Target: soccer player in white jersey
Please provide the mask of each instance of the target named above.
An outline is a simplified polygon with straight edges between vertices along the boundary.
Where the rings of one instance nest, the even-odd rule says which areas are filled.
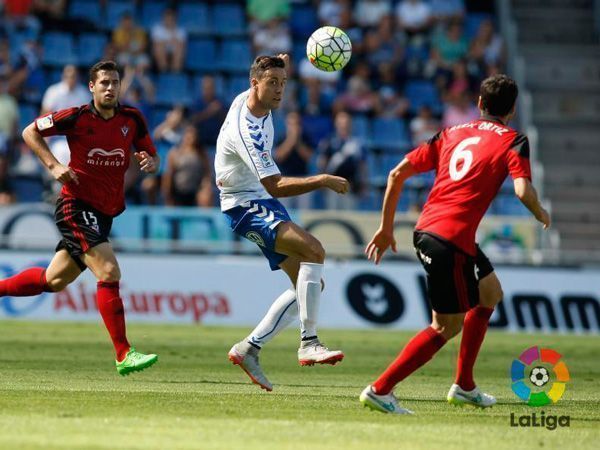
[[[303,178],[283,177],[273,159],[271,153],[274,137],[272,110],[280,107],[286,84],[288,55],[257,57],[250,68],[250,88],[235,98],[218,136],[215,160],[216,182],[220,190],[221,209],[229,220],[233,231],[257,244],[269,262],[271,270],[283,269],[293,284],[276,299],[263,319],[247,337],[233,346],[228,355],[230,360],[244,370],[252,381],[268,391],[272,391],[272,386],[259,365],[258,355],[261,348],[296,318],[300,317],[301,341],[298,356],[300,365],[335,364],[344,358],[343,352],[330,350],[321,343],[317,336],[317,319],[322,285],[322,275],[325,251],[318,240],[291,220],[285,208],[276,198],[300,195],[321,188],[329,189],[344,195],[349,189],[349,182],[341,177],[324,174]]]

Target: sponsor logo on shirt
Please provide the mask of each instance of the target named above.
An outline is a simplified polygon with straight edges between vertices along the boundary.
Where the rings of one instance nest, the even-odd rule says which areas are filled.
[[[39,131],[42,131],[50,128],[54,125],[53,120],[53,118],[51,114],[49,114],[36,120],[36,125]]]
[[[119,167],[125,164],[125,151],[120,148],[116,148],[112,150],[106,150],[99,148],[94,148],[88,152],[87,164],[97,166],[106,166]]]

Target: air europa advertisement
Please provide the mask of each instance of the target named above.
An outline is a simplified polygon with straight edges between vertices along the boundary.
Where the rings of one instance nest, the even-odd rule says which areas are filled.
[[[260,320],[274,299],[290,285],[283,273],[270,271],[266,261],[259,257],[229,257],[180,255],[138,256],[123,254],[118,257],[123,277],[121,292],[129,321],[250,326]],[[324,275],[326,286],[321,303],[320,323],[322,327],[343,328],[361,328],[420,329],[430,322],[429,309],[425,292],[426,280],[418,263],[383,262],[379,267],[363,260],[343,263],[326,262]],[[503,284],[504,299],[491,318],[490,326],[498,330],[600,333],[600,271],[536,268],[500,268],[496,271]],[[32,298],[0,298],[0,319],[78,320],[100,320],[95,305],[96,281],[87,270],[63,292],[48,293]],[[45,253],[0,252],[0,277],[7,277],[28,267],[48,264],[50,254]]]

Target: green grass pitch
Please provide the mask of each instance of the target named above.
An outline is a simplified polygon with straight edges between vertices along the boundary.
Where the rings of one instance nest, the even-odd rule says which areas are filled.
[[[489,333],[475,371],[480,386],[497,397],[500,403],[492,409],[453,408],[444,399],[452,380],[459,341],[450,342],[429,364],[397,387],[396,392],[403,405],[417,412],[414,417],[388,416],[363,409],[357,399],[362,389],[390,362],[412,333],[388,331],[349,331],[323,330],[320,335],[329,346],[345,350],[346,360],[334,367],[300,367],[296,361],[297,333],[289,330],[262,351],[262,365],[276,388],[270,394],[251,384],[243,372],[229,363],[226,354],[232,344],[244,336],[249,329],[176,326],[129,325],[129,337],[140,351],[155,351],[161,356],[157,365],[147,371],[122,378],[115,371],[111,345],[101,324],[0,321],[0,449],[345,449],[466,449],[470,448],[543,449],[597,448],[600,437],[600,336],[537,335]],[[570,428],[545,429],[510,427],[510,413],[518,416],[542,411],[522,405],[512,393],[508,374],[511,360],[532,344],[553,348],[563,354],[572,376],[564,396],[555,406],[543,408],[546,415],[570,415]]]

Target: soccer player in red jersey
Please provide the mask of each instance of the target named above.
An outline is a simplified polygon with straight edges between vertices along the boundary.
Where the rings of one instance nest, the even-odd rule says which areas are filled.
[[[89,104],[42,115],[23,130],[23,138],[56,180],[63,184],[55,214],[56,224],[63,238],[58,244],[55,255],[47,268],[38,267],[30,268],[10,278],[0,281],[0,296],[31,296],[46,292],[61,291],[88,267],[97,278],[97,306],[115,347],[117,372],[122,375],[145,369],[157,361],[157,355],[138,353],[127,341],[123,303],[119,293],[120,269],[108,237],[113,219],[125,209],[124,188],[124,177],[130,161],[133,146],[136,150],[134,155],[142,171],[152,174],[158,170],[159,160],[142,115],[137,109],[119,104],[120,78],[116,63],[102,60],[91,68],[89,74],[89,88],[93,98]],[[43,137],[65,134],[72,157],[68,166],[60,165],[49,149]]]
[[[487,407],[496,403],[495,398],[480,391],[473,379],[473,367],[486,332],[489,319],[503,295],[500,283],[489,260],[475,242],[475,233],[482,218],[508,174],[513,178],[515,194],[546,230],[550,225],[550,217],[539,201],[531,182],[528,138],[507,126],[514,114],[518,89],[516,83],[506,75],[495,75],[482,81],[478,106],[482,114],[478,120],[445,129],[407,155],[399,165],[390,171],[383,203],[381,225],[365,249],[368,258],[378,264],[389,246],[396,251],[393,229],[395,210],[405,180],[416,173],[436,170],[435,182],[415,228],[414,239],[415,251],[427,274],[427,294],[432,310],[432,324],[409,341],[398,356],[373,384],[366,387],[360,395],[361,403],[377,411],[395,414],[408,414],[412,412],[400,406],[392,391],[396,385],[431,359],[436,352],[463,329],[456,379],[448,394],[448,401],[453,404]]]

